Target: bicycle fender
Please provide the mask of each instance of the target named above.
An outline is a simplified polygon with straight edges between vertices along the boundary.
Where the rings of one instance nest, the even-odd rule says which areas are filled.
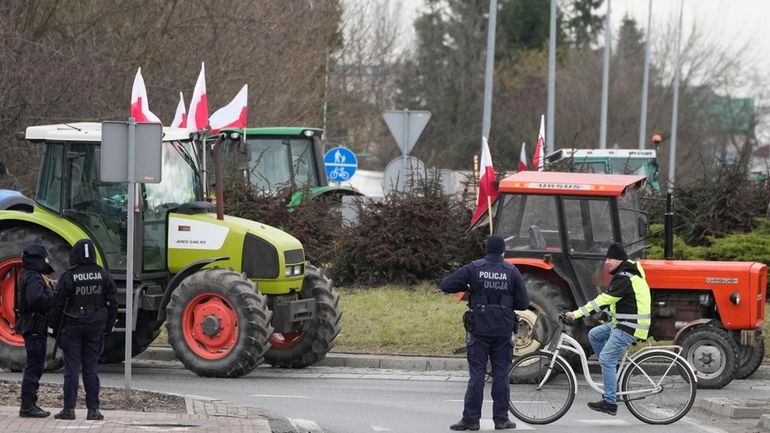
[[[686,359],[679,355],[669,350],[659,349],[653,349],[645,349],[641,350],[635,354],[630,358],[630,361],[634,360],[643,354],[654,353],[663,353],[672,355],[680,360],[684,363],[693,375],[696,385],[699,379],[695,370]],[[618,375],[618,382],[619,384],[629,368],[633,363],[628,361]]]

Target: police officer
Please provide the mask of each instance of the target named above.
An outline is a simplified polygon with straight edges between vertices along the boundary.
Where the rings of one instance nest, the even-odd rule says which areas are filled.
[[[612,277],[608,290],[575,311],[566,313],[566,317],[571,320],[589,315],[593,311],[598,311],[603,306],[610,305],[611,322],[595,327],[589,331],[589,341],[600,362],[604,387],[603,400],[588,403],[588,408],[615,416],[617,412],[617,364],[621,356],[635,340],[647,340],[651,322],[651,296],[644,272],[640,264],[630,261],[622,245],[614,242],[608,248],[604,268]]]
[[[465,325],[468,332],[467,345],[467,356],[470,376],[465,396],[463,417],[459,422],[450,426],[450,430],[479,430],[487,361],[491,361],[493,382],[492,388],[493,406],[493,419],[496,430],[513,429],[517,425],[508,418],[509,392],[508,369],[512,361],[513,346],[512,337],[517,321],[515,310],[528,309],[529,303],[528,296],[520,274],[516,267],[504,261],[505,241],[501,236],[490,236],[486,246],[486,256],[463,267],[441,281],[441,288],[444,292],[453,293],[470,290],[469,310],[464,318]]]
[[[49,264],[48,253],[44,246],[37,244],[30,244],[23,249],[22,256],[23,272],[20,279],[17,303],[18,317],[15,330],[23,335],[26,353],[26,362],[23,374],[21,390],[21,407],[19,413],[20,417],[42,418],[49,416],[50,412],[42,410],[37,404],[37,392],[44,367],[46,353],[47,331],[47,319],[53,294],[53,282],[49,276],[55,271]]]
[[[103,349],[104,340],[111,331],[117,312],[116,286],[109,273],[96,264],[96,252],[92,241],[85,239],[79,241],[73,246],[70,256],[70,269],[62,274],[58,282],[49,323],[55,324],[62,323],[61,336],[61,346],[64,353],[65,370],[63,387],[64,395],[64,407],[54,418],[68,420],[75,419],[75,409],[78,387],[78,373],[82,367],[83,382],[86,394],[87,420],[100,420],[104,418],[99,409],[99,392],[98,361]],[[62,314],[64,320],[60,321]]]

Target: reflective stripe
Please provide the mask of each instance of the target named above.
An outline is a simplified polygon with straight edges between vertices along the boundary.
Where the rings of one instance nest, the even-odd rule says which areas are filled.
[[[614,317],[618,319],[642,320],[647,320],[651,319],[651,314],[636,314],[616,313],[618,314],[614,314]]]
[[[600,308],[598,304],[595,300],[593,300],[589,302],[589,304],[594,311],[599,311]]]
[[[579,308],[581,313],[585,316],[589,316],[590,315],[590,311],[583,306]]]
[[[645,330],[649,330],[651,325],[647,324],[641,324],[630,322],[626,322],[620,321],[622,322],[617,322],[617,325],[621,325],[629,327],[634,329]]]

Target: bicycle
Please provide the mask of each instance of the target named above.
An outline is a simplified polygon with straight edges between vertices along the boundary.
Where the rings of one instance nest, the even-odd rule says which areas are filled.
[[[559,315],[559,324],[554,334],[560,337],[554,339],[547,349],[521,356],[512,363],[509,374],[511,395],[509,402],[509,410],[517,419],[530,424],[548,424],[561,418],[570,408],[577,392],[577,375],[564,357],[559,354],[563,350],[577,354],[580,358],[585,380],[595,392],[603,394],[603,385],[592,380],[588,367],[586,354],[578,341],[564,332],[566,319]],[[684,417],[692,407],[695,397],[697,380],[692,367],[680,355],[682,348],[678,346],[645,347],[633,355],[624,354],[618,368],[618,402],[624,402],[629,411],[638,419],[649,424],[670,424]]]

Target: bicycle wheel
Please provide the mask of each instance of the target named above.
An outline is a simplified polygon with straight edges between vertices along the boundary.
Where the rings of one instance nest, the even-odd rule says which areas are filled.
[[[657,351],[644,353],[631,361],[633,362],[623,374],[620,389],[624,394],[618,397],[624,400],[627,407],[632,414],[640,420],[649,424],[669,424],[678,420],[687,414],[694,402],[696,393],[696,384],[693,372],[682,358],[676,356],[672,353],[664,351]]]
[[[552,370],[548,369],[554,354],[546,352],[534,352],[518,358],[512,364],[509,375],[510,387],[509,411],[518,419],[529,424],[548,424],[560,418],[568,411],[575,397],[575,386],[576,378],[563,359],[557,356]],[[539,385],[548,374],[548,378],[541,388]]]

